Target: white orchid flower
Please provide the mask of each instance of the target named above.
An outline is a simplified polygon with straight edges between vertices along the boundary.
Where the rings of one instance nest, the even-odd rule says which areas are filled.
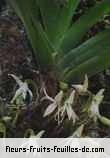
[[[83,124],[79,126],[74,132],[71,137],[74,138],[81,138],[82,136],[82,135],[84,128],[84,124]]]
[[[54,97],[56,98],[53,98],[49,96],[48,95],[44,87],[44,91],[45,97],[42,99],[46,99],[52,102],[50,105],[49,103],[49,105],[45,111],[43,116],[45,117],[51,114],[55,109],[61,105],[61,102],[63,98],[63,91],[61,91]]]
[[[11,101],[11,103],[14,103],[19,96],[22,96],[25,101],[27,94],[28,93],[30,97],[30,101],[31,99],[32,101],[33,95],[30,89],[29,88],[27,83],[26,82],[22,82],[18,77],[12,74],[8,74],[12,77],[13,77],[14,81],[15,80],[19,87],[17,91],[16,91],[14,96]]]
[[[91,101],[89,112],[90,112],[90,116],[94,118],[95,122],[99,116],[100,117],[99,105],[100,105],[104,97],[103,92],[104,94],[104,89],[101,89],[97,94],[93,96],[92,103]]]
[[[75,89],[80,95],[85,93],[88,92],[88,79],[87,75],[85,75],[85,79],[83,84],[76,84],[72,85],[73,89],[74,87]]]
[[[74,103],[75,95],[75,90],[73,90],[70,95],[69,98],[66,99],[64,103],[64,106],[61,108],[63,108],[61,114],[62,112],[62,117],[66,111],[69,121],[70,120],[72,119],[73,123],[77,122],[75,121],[78,120],[78,117],[74,111],[72,107]]]
[[[74,111],[72,107],[72,106],[74,102],[75,94],[75,90],[72,91],[70,95],[65,101],[66,102],[62,103],[63,95],[64,97],[64,93],[65,92],[61,91],[56,95],[54,99],[52,97],[48,96],[47,92],[46,91],[44,87],[45,98],[44,96],[43,100],[46,99],[52,102],[50,105],[49,103],[49,105],[45,111],[43,116],[45,117],[49,115],[54,111],[55,111],[56,108],[58,108],[57,112],[56,113],[55,118],[57,118],[58,122],[59,125],[63,120],[65,116],[66,113],[67,115],[69,120],[71,120],[71,118],[74,124],[78,118],[78,117]],[[61,121],[60,119],[61,117]]]

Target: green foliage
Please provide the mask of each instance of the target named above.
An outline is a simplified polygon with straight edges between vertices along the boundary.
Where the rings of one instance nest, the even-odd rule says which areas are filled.
[[[89,76],[93,75],[100,71],[104,70],[106,67],[110,66],[110,29],[107,29],[83,43],[81,41],[84,36],[90,28],[100,20],[102,20],[104,16],[110,12],[110,0],[103,0],[92,7],[74,23],[72,22],[72,18],[81,0],[69,0],[62,6],[54,0],[8,0],[15,10],[20,17],[24,24],[26,29],[35,55],[38,60],[39,65],[42,69],[53,68],[58,76],[60,81],[71,82],[81,79],[86,74]]]

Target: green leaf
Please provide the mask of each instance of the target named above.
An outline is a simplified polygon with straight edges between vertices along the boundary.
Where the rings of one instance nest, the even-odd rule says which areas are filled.
[[[61,79],[62,77],[64,82],[66,80],[74,81],[75,79],[82,80],[80,79],[84,78],[85,74],[89,75],[89,76],[93,75],[98,72],[104,69],[110,62],[110,58],[106,58],[110,55],[109,51],[110,53],[110,29],[108,29],[100,33],[94,37],[84,43],[77,48],[74,49],[69,53],[62,58],[58,66],[59,67],[61,72],[63,71],[62,75],[61,73]],[[104,61],[103,58],[108,59]],[[102,64],[102,65],[99,64],[103,63]],[[94,67],[96,68],[93,68]]]
[[[26,0],[28,1],[22,0],[8,0],[15,10],[20,17],[24,24],[29,38],[36,58],[41,68],[46,69],[55,67],[60,73],[59,79],[63,81],[71,82],[76,79],[80,79],[86,75],[90,76],[104,69],[110,65],[110,36],[110,31],[105,32],[98,35],[94,38],[94,37],[83,44],[81,46],[77,47],[80,43],[82,38],[89,29],[92,26],[105,15],[110,11],[110,0],[103,0],[90,9],[82,16],[70,27],[71,21],[76,8],[79,3],[79,0],[69,0],[61,9],[55,0]],[[42,20],[39,16],[39,8],[40,9]],[[59,52],[63,50],[64,54]],[[74,48],[74,50],[70,49]]]
[[[47,34],[54,45],[54,46],[58,47],[61,41],[62,41],[62,37],[63,37],[65,32],[68,28],[70,25],[71,19],[72,21],[72,17],[74,13],[74,12],[78,5],[80,0],[68,0],[64,6],[62,8],[56,0],[39,0],[39,4],[40,8],[43,21],[44,26]]]
[[[59,65],[57,65],[61,68],[60,69],[64,70],[65,68],[70,70],[72,68],[77,66],[84,61],[90,59],[88,58],[92,57],[97,54],[102,52],[102,50],[107,48],[108,47],[110,43],[109,38],[110,40],[110,29],[108,29],[100,33],[94,37],[93,37],[82,44],[78,47],[72,50],[62,58],[59,61]]]
[[[65,36],[63,41],[61,47],[64,53],[69,51],[73,48],[77,46],[77,45],[81,43],[81,40],[82,38],[89,29],[91,27],[99,20],[102,20],[100,19],[104,17],[103,16],[109,12],[110,12],[110,1],[108,0],[103,0],[103,1],[98,4],[97,4],[86,12],[85,14],[78,19],[78,21],[76,21],[68,31]]]
[[[81,80],[84,76],[86,73],[89,77],[105,69],[110,66],[110,47],[107,48],[109,49],[98,50],[103,52],[104,53],[93,55],[95,56],[91,58],[78,65],[77,67],[65,74],[64,75],[62,78],[64,78],[64,81],[70,82],[70,83],[76,80]]]
[[[47,36],[43,30],[43,29],[39,21],[38,20],[37,14],[38,12],[38,7],[35,0],[26,0],[28,1],[20,0],[8,0],[9,2],[14,8],[17,13],[20,17],[24,24],[30,41],[33,49],[34,50],[34,54],[37,60],[40,64],[40,66],[46,67],[44,65],[49,66],[53,64],[53,61],[51,53],[55,51],[52,46],[50,42],[49,41]],[[36,15],[35,12],[35,7],[36,9]]]

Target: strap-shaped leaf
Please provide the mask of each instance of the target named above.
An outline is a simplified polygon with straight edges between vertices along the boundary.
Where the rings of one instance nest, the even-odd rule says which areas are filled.
[[[103,53],[97,55],[97,54],[93,57],[90,58],[77,66],[73,68],[74,69],[63,75],[65,76],[61,77],[63,78],[63,80],[70,83],[74,81],[80,80],[85,77],[84,76],[86,73],[89,76],[91,76],[105,69],[110,66],[110,45],[108,48],[103,50],[104,49],[98,51],[102,51]]]
[[[8,1],[15,10],[18,15],[22,20],[24,23],[24,20],[27,16],[26,15],[27,13],[28,17],[30,17],[30,11],[32,15],[34,12],[34,17],[35,15],[37,19],[38,17],[38,5],[36,1],[34,0],[25,0],[27,1],[23,0],[7,0],[7,3]]]
[[[17,13],[20,17],[24,24],[33,49],[34,51],[35,56],[40,64],[40,66],[44,66],[44,65],[48,66],[52,64],[52,57],[51,53],[55,51],[51,45],[41,25],[38,21],[38,17],[36,17],[36,16],[38,12],[38,8],[37,4],[35,0],[25,0],[27,1],[19,0],[8,0],[10,3],[14,8]]]
[[[107,30],[102,33],[101,33],[95,37],[94,37],[83,44],[77,49],[74,50],[77,52],[73,52],[73,53],[70,59],[73,57],[73,61],[66,67],[65,67],[63,75],[64,80],[69,82],[79,79],[77,80],[81,80],[84,75],[87,74],[89,76],[93,75],[103,70],[107,67],[110,66],[110,30]]]
[[[46,31],[48,35],[50,40],[51,40],[54,45],[58,47],[66,30],[67,30],[70,25],[71,20],[75,10],[76,9],[78,4],[80,0],[69,0],[65,3],[63,7],[60,7],[59,3],[55,0],[38,0],[39,2],[41,13],[43,21],[45,28]]]
[[[106,48],[108,45],[109,47],[110,41],[109,43],[110,39],[110,29],[106,29],[106,30],[98,34],[94,37],[93,37],[82,44],[78,47],[72,50],[68,53],[62,58],[60,59],[59,63],[59,67],[63,69],[72,67],[72,69],[75,65],[76,66],[82,62],[82,61],[86,60],[91,57],[95,55],[95,53],[100,53],[99,49],[100,51],[103,48],[107,49]]]
[[[89,29],[91,27],[107,13],[110,12],[110,1],[108,0],[103,0],[103,1],[97,4],[86,12],[83,16],[80,17],[78,21],[75,22],[69,31],[67,31],[67,32],[62,43],[61,47],[63,51],[63,52],[67,52],[71,50],[71,49],[75,47],[80,43],[82,38]]]

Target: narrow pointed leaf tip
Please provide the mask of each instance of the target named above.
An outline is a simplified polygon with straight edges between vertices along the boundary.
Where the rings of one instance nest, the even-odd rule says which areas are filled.
[[[76,138],[80,138],[82,135],[84,128],[84,124],[82,124],[82,125],[78,127],[74,133],[73,133],[71,137]]]

